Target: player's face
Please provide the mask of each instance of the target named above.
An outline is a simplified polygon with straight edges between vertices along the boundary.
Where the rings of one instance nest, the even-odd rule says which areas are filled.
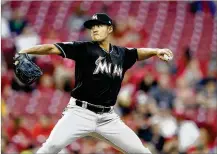
[[[111,26],[103,25],[94,25],[91,29],[91,37],[93,41],[100,41],[98,42],[105,40],[109,35],[112,31],[113,30]]]

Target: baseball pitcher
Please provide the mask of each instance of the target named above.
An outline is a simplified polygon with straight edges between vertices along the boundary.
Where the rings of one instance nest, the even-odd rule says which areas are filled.
[[[131,49],[110,44],[109,37],[113,31],[113,24],[111,19],[107,14],[101,13],[97,13],[89,20],[84,23],[84,27],[90,29],[92,41],[79,41],[65,42],[50,44],[39,45],[19,52],[21,54],[37,54],[39,55],[56,54],[69,59],[74,60],[76,64],[75,69],[75,87],[72,91],[70,100],[67,106],[63,112],[62,118],[58,121],[47,140],[37,152],[37,154],[56,154],[77,139],[86,136],[93,136],[105,141],[124,153],[134,154],[149,154],[151,153],[142,143],[135,133],[126,125],[122,121],[118,115],[114,111],[113,107],[115,104],[125,72],[134,65],[135,62],[147,59],[153,56],[156,56],[162,60],[167,61],[172,59],[173,55],[169,49],[147,48],[133,48]]]

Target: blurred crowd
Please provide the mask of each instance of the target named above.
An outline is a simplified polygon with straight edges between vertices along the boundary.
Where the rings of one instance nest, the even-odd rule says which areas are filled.
[[[210,56],[206,62],[202,63],[192,52],[190,47],[186,47],[178,58],[175,56],[174,60],[169,63],[163,62],[155,58],[135,64],[125,75],[115,108],[116,112],[120,115],[122,119],[140,138],[146,147],[147,147],[155,154],[184,153],[195,154],[203,153],[210,154],[217,153],[217,79],[217,51],[212,51]],[[50,56],[35,56],[31,55],[32,60],[43,70],[44,74],[37,82],[30,86],[23,85],[14,75],[13,70],[13,57],[15,53],[23,49],[39,44],[54,43],[62,41],[70,41],[61,38],[56,30],[51,28],[46,35],[39,34],[34,28],[32,24],[28,21],[23,13],[18,10],[12,10],[7,3],[3,3],[1,20],[2,27],[1,40],[2,44],[1,53],[1,116],[2,120],[1,153],[6,154],[14,153],[29,154],[35,153],[49,135],[51,130],[61,116],[61,112],[39,112],[34,114],[29,111],[25,113],[19,113],[13,112],[19,108],[24,108],[24,106],[19,107],[19,99],[14,99],[22,95],[28,96],[29,101],[35,101],[30,98],[40,93],[48,97],[48,102],[44,101],[43,103],[50,103],[49,100],[55,101],[50,93],[55,93],[58,100],[59,93],[64,94],[65,100],[61,109],[63,109],[70,97],[70,92],[74,86],[74,62],[54,55]],[[112,43],[117,45],[131,47],[143,47],[149,36],[144,28],[138,28],[135,23],[135,19],[129,16],[127,19],[116,17],[115,30],[112,36]],[[85,137],[74,142],[61,151],[61,153],[72,154],[115,154],[119,152],[106,143],[90,137]],[[67,27],[71,35],[78,35],[77,40],[86,40],[90,39],[88,32],[82,26],[83,22],[89,17],[80,5],[76,10],[68,19]],[[107,12],[106,6],[102,8],[101,12]],[[15,104],[14,108],[10,108],[11,104]],[[195,5],[191,8],[195,11]]]

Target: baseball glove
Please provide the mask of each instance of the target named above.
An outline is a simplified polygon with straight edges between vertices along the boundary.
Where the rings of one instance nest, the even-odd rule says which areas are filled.
[[[16,76],[23,84],[28,85],[29,85],[36,81],[43,73],[39,67],[34,63],[32,61],[28,55],[29,54],[23,53],[21,54],[17,53],[14,58],[14,71]]]

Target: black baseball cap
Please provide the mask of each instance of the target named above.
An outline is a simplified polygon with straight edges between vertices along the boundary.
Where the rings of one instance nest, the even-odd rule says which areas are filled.
[[[96,25],[103,24],[111,26],[112,24],[112,20],[107,14],[103,13],[97,13],[93,15],[91,19],[84,22],[84,27],[90,29],[91,29],[92,26]]]

